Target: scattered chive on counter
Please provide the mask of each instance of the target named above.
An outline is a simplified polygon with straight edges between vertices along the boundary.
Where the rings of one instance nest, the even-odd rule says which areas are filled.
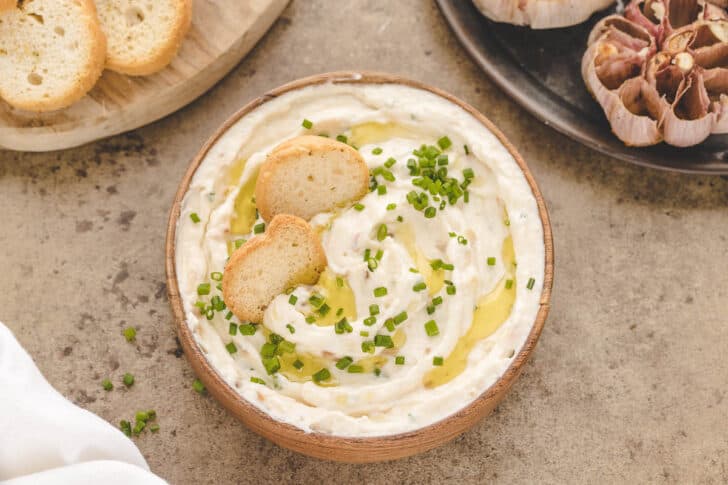
[[[192,384],[192,389],[199,394],[204,394],[205,392],[205,386],[199,379],[195,378]]]
[[[132,327],[128,327],[123,330],[123,335],[127,341],[128,342],[132,342],[135,340],[136,336],[136,329]]]
[[[130,387],[134,384],[135,380],[134,376],[130,373],[125,373],[122,380],[123,384],[127,387]]]
[[[113,390],[114,387],[112,382],[107,378],[102,381],[102,387],[105,391],[109,391]]]

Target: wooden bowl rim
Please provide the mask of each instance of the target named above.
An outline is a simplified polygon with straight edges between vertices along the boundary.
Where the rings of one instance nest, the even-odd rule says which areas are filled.
[[[365,451],[380,447],[402,447],[408,451],[392,458],[400,458],[428,450],[454,438],[482,419],[504,396],[516,380],[537,342],[548,314],[553,283],[554,254],[551,225],[543,197],[525,161],[503,133],[486,117],[467,103],[437,88],[401,76],[369,71],[337,71],[305,77],[282,85],[249,102],[236,112],[213,133],[191,162],[178,188],[169,215],[165,247],[165,261],[168,295],[182,347],[193,369],[212,396],[250,429],[284,447],[315,457],[333,460],[356,462],[382,461],[386,458],[345,460],[307,447],[313,441],[317,446],[330,450],[346,447]],[[288,92],[323,83],[346,84],[399,84],[429,92],[457,105],[473,116],[498,138],[513,157],[523,173],[536,200],[544,234],[545,260],[544,282],[537,316],[526,340],[517,355],[503,374],[496,381],[465,407],[439,421],[406,433],[366,437],[351,437],[304,431],[296,426],[278,421],[249,402],[227,383],[210,364],[198,346],[187,324],[177,282],[175,263],[176,230],[182,202],[196,171],[213,145],[239,120],[263,104]],[[275,438],[286,434],[287,443]],[[425,446],[414,450],[420,441],[425,441]],[[446,432],[451,426],[456,432]]]

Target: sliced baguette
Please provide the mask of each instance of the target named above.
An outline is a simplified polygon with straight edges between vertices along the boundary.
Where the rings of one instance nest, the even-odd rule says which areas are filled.
[[[262,322],[265,309],[275,297],[291,287],[301,284],[315,284],[327,264],[326,257],[318,236],[307,222],[297,217],[289,215],[277,215],[271,222],[265,233],[251,239],[234,252],[226,264],[222,284],[224,300],[227,306],[241,321]]]
[[[319,213],[332,210],[349,202],[360,199],[367,193],[369,185],[369,169],[358,151],[346,144],[320,136],[301,136],[280,144],[270,153],[260,169],[255,192],[257,208],[264,219],[269,220],[278,214],[292,214],[307,220]]]
[[[152,74],[166,67],[174,57],[191,25],[192,11],[192,0],[96,0],[99,19],[108,39],[107,68],[128,75],[139,76]]]
[[[93,87],[103,71],[106,49],[106,40],[100,28],[92,0],[27,0],[0,14],[0,96],[16,108],[40,112],[63,108],[80,99]]]

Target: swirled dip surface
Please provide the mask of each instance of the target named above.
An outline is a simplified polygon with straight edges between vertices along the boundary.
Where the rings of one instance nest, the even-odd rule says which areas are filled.
[[[176,269],[187,322],[198,344],[217,372],[248,401],[274,418],[305,430],[344,436],[377,436],[411,431],[442,419],[471,403],[502,375],[526,340],[537,315],[544,276],[545,256],[543,230],[535,199],[525,177],[509,152],[488,129],[460,107],[428,91],[397,85],[325,84],[292,91],[261,105],[239,120],[212,146],[196,172],[183,202],[177,233]],[[301,134],[337,136],[360,150],[379,186],[355,204],[315,216],[310,223],[320,232],[329,265],[318,285],[300,286],[275,298],[266,310],[263,324],[254,327],[238,321],[224,307],[217,284],[231,250],[265,228],[256,216],[252,193],[258,168],[275,145]],[[449,176],[468,186],[454,204],[430,194],[426,205],[435,209],[434,217],[414,204],[411,193],[421,194],[410,158],[418,165],[423,144],[436,161],[435,170],[447,168]],[[260,351],[277,335],[285,339],[276,352],[281,367],[271,375],[263,364]]]

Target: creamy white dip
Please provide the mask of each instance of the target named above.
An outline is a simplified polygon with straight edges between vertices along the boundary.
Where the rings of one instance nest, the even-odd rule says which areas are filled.
[[[488,129],[460,107],[430,92],[398,85],[326,84],[295,90],[262,104],[233,125],[210,149],[195,174],[183,202],[177,230],[176,269],[187,322],[200,348],[221,376],[248,401],[275,419],[305,430],[344,436],[378,436],[412,431],[447,417],[472,402],[501,376],[525,342],[537,315],[544,276],[545,257],[543,229],[535,199],[524,175],[509,152]],[[276,145],[301,134],[324,134],[332,136],[343,134],[357,147],[371,169],[381,166],[392,156],[398,162],[391,167],[395,182],[379,181],[388,187],[385,195],[370,191],[360,202],[364,210],[348,207],[336,214],[318,214],[310,224],[324,228],[321,235],[330,271],[345,278],[355,295],[357,319],[348,319],[353,331],[337,334],[332,327],[307,323],[304,318],[312,311],[307,300],[315,288],[300,286],[294,292],[298,301],[292,305],[288,294],[279,295],[266,310],[263,326],[296,345],[296,351],[322,360],[332,376],[327,386],[287,379],[283,374],[267,375],[259,352],[267,337],[261,328],[253,335],[230,335],[227,311],[216,312],[209,321],[194,304],[220,294],[210,273],[223,271],[228,254],[231,221],[237,194]],[[406,195],[415,188],[405,163],[422,144],[433,145],[445,134],[453,143],[447,150],[450,174],[462,180],[462,171],[470,167],[475,174],[467,203],[462,199],[429,219],[407,202]],[[460,354],[467,364],[466,369],[440,385],[432,385],[433,364],[440,356],[446,366],[470,331],[475,307],[484,296],[503,291],[508,280],[515,298],[512,308],[486,338],[470,340],[470,353]],[[429,262],[438,259],[455,266],[443,276],[457,289],[449,295],[445,284],[437,294],[412,290],[424,276],[409,269],[418,267],[400,232],[410,231],[416,248]],[[406,310],[407,319],[395,327],[406,339],[399,349],[374,348],[374,355],[362,350],[362,343],[377,334],[391,335],[384,322]],[[376,370],[353,374],[334,365],[345,355],[356,361],[376,356]],[[377,268],[372,272],[361,255],[368,249],[372,255],[383,250]],[[511,236],[517,265],[504,261],[503,250]],[[374,325],[365,325],[372,303],[379,306]],[[211,283],[211,295],[198,296],[198,284]],[[429,336],[424,323],[435,320],[439,335]],[[376,229],[386,223],[390,235],[379,242]],[[229,177],[242,160],[246,162],[239,180]],[[430,315],[427,308],[438,295],[443,300]],[[374,297],[374,288],[387,287],[387,296]],[[310,130],[301,126],[304,118],[314,123]],[[231,354],[226,347],[232,342],[236,351]],[[396,356],[404,357],[404,364],[398,366]]]

